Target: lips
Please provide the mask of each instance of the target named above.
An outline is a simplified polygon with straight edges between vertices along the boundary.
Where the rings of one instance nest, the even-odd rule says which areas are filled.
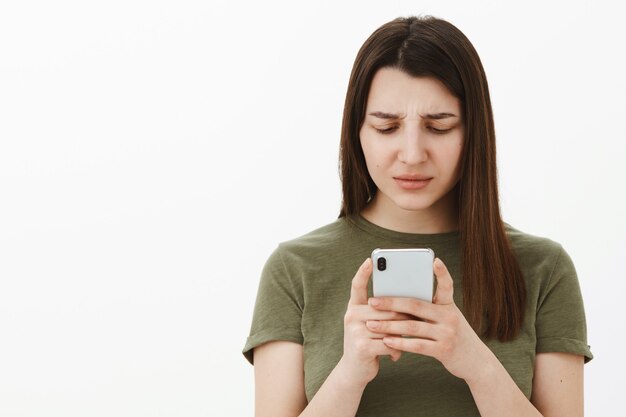
[[[422,175],[401,175],[393,178],[399,187],[405,190],[418,190],[424,188],[429,184],[433,177],[430,177]]]
[[[421,175],[401,175],[399,176],[395,176],[394,179],[410,181],[423,181],[432,179],[432,177]]]

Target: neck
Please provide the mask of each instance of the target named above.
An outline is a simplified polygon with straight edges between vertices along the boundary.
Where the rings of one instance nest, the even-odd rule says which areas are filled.
[[[458,230],[458,217],[454,191],[452,191],[431,206],[423,209],[413,210],[404,209],[399,207],[393,202],[381,197],[381,193],[377,193],[371,202],[370,201],[362,211],[361,214],[365,219],[379,226],[390,230],[407,233],[424,234],[444,233]]]

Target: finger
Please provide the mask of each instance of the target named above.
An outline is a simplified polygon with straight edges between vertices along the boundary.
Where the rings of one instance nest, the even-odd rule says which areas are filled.
[[[396,357],[399,359],[401,352],[397,349],[387,346],[383,341],[383,339],[372,340],[371,350],[370,351],[373,355],[380,356],[384,356],[388,355],[392,357]]]
[[[360,305],[352,307],[354,313],[353,317],[364,322],[368,320],[408,320],[415,319],[414,315],[407,314],[394,311],[388,311],[375,309],[368,305]]]
[[[364,334],[370,339],[376,340],[379,339],[383,339],[388,334],[369,332],[371,331],[368,331]]]
[[[367,305],[351,305],[346,313],[346,316],[350,322],[364,322],[368,320],[408,320],[415,319],[415,317],[409,314],[402,313],[391,311],[377,310],[366,304]]]
[[[370,331],[392,336],[395,335],[416,337],[433,340],[437,340],[437,327],[433,324],[422,321],[411,320],[397,321],[380,321],[370,320],[365,324]]]
[[[371,259],[368,257],[361,265],[358,270],[352,281],[351,290],[351,294],[349,304],[367,304],[368,293],[367,292],[367,287],[369,279],[371,272]]]
[[[378,310],[390,311],[407,314],[416,318],[432,321],[437,321],[438,314],[432,303],[414,298],[410,297],[377,297],[368,299],[368,304]]]
[[[434,270],[437,280],[437,287],[435,295],[433,298],[433,303],[441,305],[454,304],[453,295],[453,282],[452,278],[443,262],[437,257],[434,262]]]
[[[432,357],[436,357],[437,353],[437,342],[432,340],[417,338],[407,338],[392,336],[386,336],[382,341],[387,347],[397,350],[408,352],[416,353]]]

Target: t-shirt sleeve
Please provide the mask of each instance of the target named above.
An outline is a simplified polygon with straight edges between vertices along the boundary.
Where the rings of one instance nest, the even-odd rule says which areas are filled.
[[[253,365],[253,349],[266,342],[275,340],[290,341],[303,345],[303,337],[301,327],[303,304],[302,284],[294,272],[289,273],[285,265],[282,254],[283,246],[279,245],[270,256],[263,267],[256,299],[250,332],[242,353],[249,362]]]
[[[536,352],[563,352],[576,354],[584,356],[585,364],[593,358],[587,339],[586,321],[583,302],[576,270],[570,257],[565,250],[561,247],[556,259],[554,268],[539,301],[536,319],[536,329],[537,341]]]

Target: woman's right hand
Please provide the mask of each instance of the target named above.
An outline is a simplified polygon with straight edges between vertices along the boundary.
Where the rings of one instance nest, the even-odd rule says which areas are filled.
[[[367,286],[372,270],[372,263],[371,258],[367,258],[359,268],[352,281],[351,294],[344,320],[344,348],[343,355],[338,365],[341,369],[345,379],[355,384],[365,386],[376,376],[379,370],[379,356],[388,354],[394,362],[400,359],[401,351],[386,346],[381,339],[386,335],[369,331],[365,324],[369,320],[404,320],[409,319],[408,315],[394,312],[376,310],[368,305],[368,297]]]

